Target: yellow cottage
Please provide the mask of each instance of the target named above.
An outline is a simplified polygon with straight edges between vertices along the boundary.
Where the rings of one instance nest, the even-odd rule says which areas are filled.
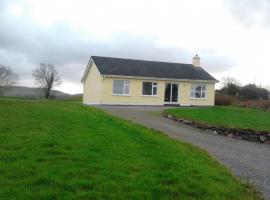
[[[91,56],[82,80],[83,86],[83,103],[90,105],[165,105],[170,104],[184,106],[210,106],[214,105],[215,89],[215,85],[218,81],[214,78],[202,68],[200,66],[200,59],[197,54],[193,59],[193,63],[191,64],[174,63],[151,61],[128,59],[105,57],[95,56]]]

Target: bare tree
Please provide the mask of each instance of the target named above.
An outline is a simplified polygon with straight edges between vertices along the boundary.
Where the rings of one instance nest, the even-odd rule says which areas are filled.
[[[16,79],[18,78],[17,74],[16,74],[9,68],[5,66],[1,65],[0,66],[0,96],[3,95],[4,91],[7,87],[12,85],[16,83]]]
[[[226,87],[231,84],[238,86],[240,86],[240,81],[232,77],[223,77],[222,80],[222,82],[221,82],[224,87]]]
[[[61,78],[58,72],[53,64],[45,63],[40,63],[38,67],[37,65],[37,68],[33,70],[32,74],[36,82],[44,91],[44,95],[47,100],[50,96],[51,89],[52,89],[56,86],[61,84]]]

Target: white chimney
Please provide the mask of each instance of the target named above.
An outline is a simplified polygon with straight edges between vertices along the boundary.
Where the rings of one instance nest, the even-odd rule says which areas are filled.
[[[200,67],[200,58],[197,53],[193,58],[193,63],[192,64],[196,67]]]

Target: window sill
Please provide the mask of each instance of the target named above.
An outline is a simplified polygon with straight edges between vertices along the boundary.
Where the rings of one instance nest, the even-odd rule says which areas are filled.
[[[119,96],[130,97],[132,95],[128,94],[127,95],[125,94],[112,94],[112,96]]]
[[[157,95],[140,95],[143,97],[160,97]]]
[[[194,98],[190,97],[191,100],[207,100],[207,98]]]

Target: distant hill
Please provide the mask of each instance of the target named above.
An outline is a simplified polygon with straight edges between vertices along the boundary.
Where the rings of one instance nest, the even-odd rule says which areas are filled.
[[[35,88],[19,86],[9,86],[6,90],[5,89],[4,96],[15,97],[19,97],[36,98],[40,98],[44,96],[44,95],[41,88]],[[55,98],[64,99],[68,99],[72,97],[73,95],[56,90],[52,90],[51,93],[51,97]]]
[[[68,98],[71,100],[76,101],[82,101],[82,94],[81,93],[77,94],[71,95],[72,96]]]

